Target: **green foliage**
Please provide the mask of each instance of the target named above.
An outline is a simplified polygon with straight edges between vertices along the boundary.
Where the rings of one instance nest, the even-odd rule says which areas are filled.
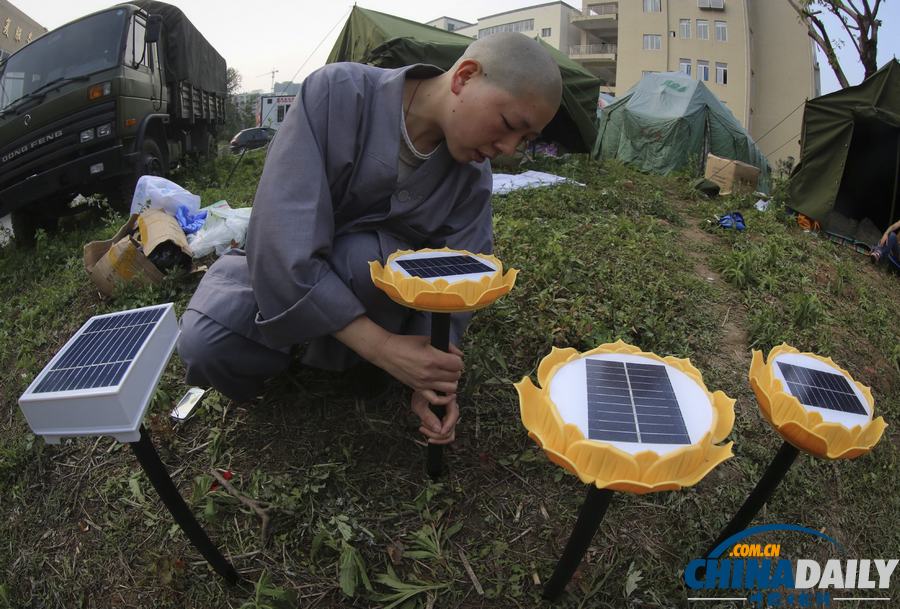
[[[162,458],[196,516],[253,587],[229,588],[208,570],[158,499],[127,447],[108,438],[85,438],[51,446],[31,436],[14,399],[88,316],[168,301],[182,314],[200,275],[176,273],[157,286],[121,288],[112,301],[100,300],[83,272],[82,247],[87,241],[109,238],[126,219],[96,205],[64,223],[59,233],[42,233],[34,251],[0,250],[0,384],[5,416],[0,417],[0,491],[5,513],[0,525],[0,606],[90,606],[97,599],[135,607],[383,607],[412,609],[474,605],[540,606],[541,584],[552,571],[581,503],[583,484],[546,460],[518,423],[518,402],[510,383],[532,374],[553,345],[587,350],[618,338],[663,355],[690,357],[710,387],[738,400],[733,459],[718,467],[696,488],[650,496],[617,498],[562,604],[574,607],[669,606],[684,593],[677,571],[704,548],[709,522],[723,522],[723,506],[739,505],[780,442],[758,417],[746,377],[750,348],[767,349],[782,342],[831,356],[874,391],[877,411],[891,422],[900,416],[900,322],[894,277],[874,270],[854,252],[798,230],[778,184],[767,213],[753,209],[753,196],[707,199],[696,195],[685,175],[665,178],[640,174],[621,165],[571,156],[524,165],[566,176],[585,184],[524,191],[494,198],[496,254],[506,265],[522,271],[512,293],[476,314],[463,343],[466,367],[460,398],[463,415],[456,446],[445,452],[451,474],[437,485],[427,479],[406,392],[397,388],[379,405],[354,400],[344,377],[296,366],[270,384],[260,403],[239,405],[210,390],[193,418],[173,425],[167,413],[185,389],[181,361],[174,355],[149,406],[148,426]],[[900,515],[900,450],[891,426],[880,446],[864,459],[834,464],[800,459],[788,480],[792,501],[771,503],[767,518],[827,529],[855,556],[887,555],[900,544],[900,532],[881,526]],[[266,151],[183,167],[173,178],[210,203],[223,198],[233,205],[251,205]],[[723,231],[703,219],[740,208],[749,226],[745,232]],[[211,469],[232,471],[235,494],[212,487]],[[790,551],[815,558],[818,546],[799,544]]]
[[[253,597],[242,604],[239,609],[296,609],[298,606],[298,597],[296,592],[279,587],[272,584],[268,573],[263,572],[254,586],[254,592]]]

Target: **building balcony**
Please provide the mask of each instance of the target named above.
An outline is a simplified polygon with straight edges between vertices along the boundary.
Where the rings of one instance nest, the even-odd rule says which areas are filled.
[[[617,49],[617,44],[602,43],[597,44],[579,45],[573,45],[569,47],[569,55],[571,59],[584,63],[616,63]]]
[[[589,31],[617,29],[618,15],[618,2],[604,2],[606,3],[591,4],[587,5],[585,14],[573,16],[571,20],[572,24],[581,29]]]

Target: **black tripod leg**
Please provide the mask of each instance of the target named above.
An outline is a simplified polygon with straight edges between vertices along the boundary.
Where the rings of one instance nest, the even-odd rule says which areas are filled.
[[[431,313],[431,346],[449,353],[450,323],[450,313]],[[441,475],[443,468],[443,446],[436,444],[428,444],[427,449],[426,466],[428,475],[436,481]],[[437,405],[431,405],[432,412],[442,421],[446,413],[446,407]]]
[[[550,600],[555,600],[561,595],[581,561],[602,521],[613,495],[613,491],[606,489],[602,490],[591,484],[579,513],[575,526],[563,553],[550,579],[543,590],[543,598]]]
[[[756,486],[747,498],[743,505],[709,548],[702,556],[707,557],[722,542],[736,533],[744,529],[749,525],[765,503],[769,500],[777,487],[792,465],[799,453],[797,448],[785,441],[782,445]]]
[[[235,584],[239,579],[237,572],[211,541],[186,504],[171,479],[165,466],[161,461],[143,426],[140,427],[140,440],[129,443],[135,455],[163,502],[190,541],[201,553],[217,573],[223,577],[229,584]]]

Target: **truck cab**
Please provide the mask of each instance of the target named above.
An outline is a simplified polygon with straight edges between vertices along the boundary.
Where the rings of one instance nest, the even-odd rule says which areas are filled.
[[[93,13],[45,34],[0,63],[0,215],[12,214],[14,232],[33,233],[34,229],[66,212],[74,195],[106,194],[118,208],[128,208],[135,180],[142,174],[162,175],[187,152],[215,150],[216,127],[224,121],[224,60],[209,46],[221,64],[221,91],[208,92],[183,76],[175,79],[168,59],[164,26],[176,35],[186,25],[209,47],[178,9],[159,2],[138,1]],[[169,24],[152,9],[159,7],[168,12]]]

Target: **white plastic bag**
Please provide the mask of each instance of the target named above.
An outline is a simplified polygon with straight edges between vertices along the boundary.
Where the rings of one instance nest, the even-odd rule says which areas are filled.
[[[252,208],[231,208],[226,201],[220,201],[203,209],[208,212],[206,220],[202,228],[192,235],[188,235],[188,242],[195,258],[203,257],[213,252],[220,255],[235,242],[239,248],[244,246]]]
[[[174,217],[179,206],[187,206],[192,216],[198,212],[201,200],[199,196],[193,194],[174,182],[158,176],[145,175],[140,177],[135,188],[130,211],[132,215],[139,214],[147,209],[154,208],[162,209]]]

